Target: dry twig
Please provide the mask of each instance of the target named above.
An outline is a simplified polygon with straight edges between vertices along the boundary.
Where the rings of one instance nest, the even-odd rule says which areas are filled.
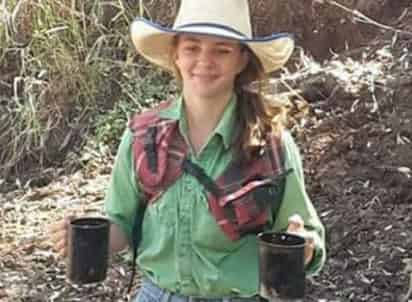
[[[357,10],[355,9],[351,9],[333,0],[316,0],[316,2],[321,3],[327,3],[337,7],[349,13],[354,15],[356,19],[355,20],[366,24],[370,24],[380,28],[383,29],[392,31],[395,33],[400,34],[404,34],[410,36],[412,36],[412,32],[403,30],[397,29],[388,25],[383,24],[376,21]]]

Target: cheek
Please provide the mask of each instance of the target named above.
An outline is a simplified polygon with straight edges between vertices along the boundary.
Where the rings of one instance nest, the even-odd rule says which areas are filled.
[[[238,62],[236,66],[237,66],[237,74],[241,73],[246,67],[248,63],[248,60],[243,58],[241,58]]]
[[[236,62],[232,62],[231,64],[227,66],[226,70],[227,74],[231,74],[234,77],[236,77],[244,68],[241,62],[237,61]]]
[[[181,58],[177,58],[175,61],[175,65],[180,73],[182,74],[186,73],[189,68],[189,63],[188,61]]]
[[[240,56],[238,57],[235,56],[232,58],[224,64],[226,72],[234,75],[235,76],[239,74],[245,67],[245,62],[243,58],[243,57]]]

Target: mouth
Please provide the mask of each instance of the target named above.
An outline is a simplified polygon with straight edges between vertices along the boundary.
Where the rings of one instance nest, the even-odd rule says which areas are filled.
[[[207,74],[192,74],[192,78],[197,79],[203,81],[212,81],[218,78],[218,76],[217,75]]]

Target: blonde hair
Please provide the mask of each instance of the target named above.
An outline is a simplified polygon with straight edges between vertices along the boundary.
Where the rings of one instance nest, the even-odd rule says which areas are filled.
[[[237,116],[240,124],[237,128],[237,134],[232,144],[236,151],[238,156],[246,160],[252,159],[267,142],[268,135],[279,135],[283,127],[283,122],[284,110],[282,107],[273,105],[264,98],[263,91],[263,87],[268,80],[261,63],[255,54],[248,47],[241,45],[243,51],[248,51],[249,61],[245,68],[235,79],[234,88],[238,98],[238,103]],[[182,85],[182,78],[178,68],[175,64],[175,59],[177,45],[179,36],[176,35],[172,44],[170,59],[174,69],[172,73],[179,85]],[[256,88],[251,89],[252,82]]]

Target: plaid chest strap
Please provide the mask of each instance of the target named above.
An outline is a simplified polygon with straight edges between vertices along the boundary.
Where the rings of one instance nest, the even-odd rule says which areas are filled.
[[[188,159],[188,147],[178,130],[177,121],[163,119],[158,116],[158,108],[137,116],[130,122],[130,127],[134,135],[133,152],[136,173],[139,184],[145,196],[145,205],[156,202],[163,193],[184,173],[188,173],[194,177],[202,184],[206,191],[209,209],[215,218],[216,222],[229,239],[236,240],[249,233],[257,233],[267,226],[273,219],[273,214],[279,208],[283,193],[284,187],[285,172],[283,166],[282,150],[279,138],[275,136],[269,137],[267,146],[261,150],[260,155],[250,161],[234,160],[217,179],[213,179],[199,166]],[[141,225],[141,221],[135,224]]]

